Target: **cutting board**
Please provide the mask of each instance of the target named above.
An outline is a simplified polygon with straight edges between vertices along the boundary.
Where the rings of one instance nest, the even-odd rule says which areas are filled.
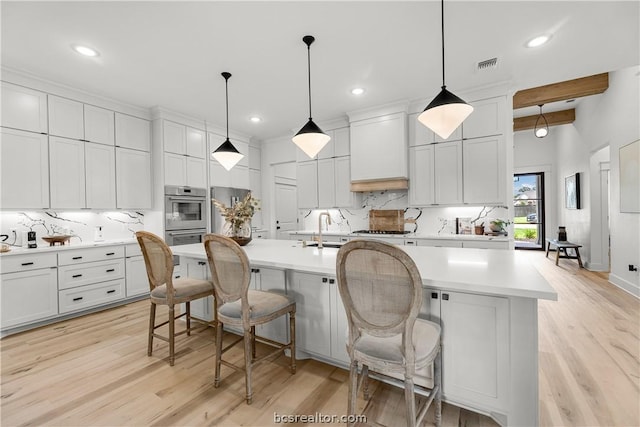
[[[404,225],[405,221],[404,216],[404,210],[375,210],[373,209],[369,211],[369,230],[392,231],[404,231]]]

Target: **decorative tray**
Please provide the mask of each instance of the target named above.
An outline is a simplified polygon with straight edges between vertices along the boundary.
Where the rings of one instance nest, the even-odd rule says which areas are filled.
[[[73,236],[67,235],[56,235],[52,236],[45,236],[41,239],[47,242],[48,242],[50,246],[55,246],[55,244],[65,245],[64,244]]]

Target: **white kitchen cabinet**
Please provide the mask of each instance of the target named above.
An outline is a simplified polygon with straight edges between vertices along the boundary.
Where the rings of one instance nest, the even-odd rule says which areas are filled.
[[[148,294],[150,289],[149,285],[144,258],[141,254],[137,256],[128,256],[125,261],[126,263],[125,267],[126,275],[126,297]]]
[[[341,362],[346,365],[350,365],[350,358],[346,348],[346,343],[348,335],[348,330],[349,326],[347,317],[343,302],[338,288],[337,279],[334,283],[330,284],[331,296],[331,358]]]
[[[296,299],[296,346],[300,351],[307,352],[326,357],[331,357],[331,296],[330,279],[335,283],[335,277],[291,271],[288,291],[290,296]]]
[[[51,208],[58,209],[62,208],[77,209],[86,207],[85,188],[85,161],[84,142],[79,140],[70,139],[51,136],[49,140],[50,170],[50,184]]]
[[[429,144],[433,144],[435,141],[435,133],[430,129],[419,122],[417,118],[421,112],[409,115],[408,119],[409,141],[409,147]]]
[[[1,82],[1,126],[4,127],[39,133],[48,133],[47,107],[47,94],[42,92],[17,85]]]
[[[230,172],[231,176],[231,185],[233,188],[248,189],[250,188],[249,168],[247,166],[243,166],[239,165],[234,166]]]
[[[378,179],[408,178],[407,153],[407,132],[406,113],[401,112],[368,119],[351,122],[350,131],[351,163],[351,181],[358,181]]]
[[[73,288],[95,283],[118,279],[125,277],[125,262],[123,258],[115,258],[117,259],[90,262],[68,265],[60,265],[58,269],[58,290]]]
[[[318,207],[318,164],[316,160],[297,163],[296,168],[296,178],[297,192],[298,208],[303,209],[313,209]]]
[[[203,159],[207,159],[206,144],[206,139],[205,132],[201,130],[193,128],[186,126],[186,155],[192,157]]]
[[[49,134],[53,136],[59,136],[79,140],[84,139],[84,128],[83,103],[49,94],[48,99]]]
[[[113,146],[115,143],[115,117],[114,112],[106,109],[86,104],[84,104],[84,138],[86,141]]]
[[[113,146],[84,142],[85,154],[85,176],[86,198],[86,207],[94,209],[113,209],[116,205],[115,149]]]
[[[356,193],[350,191],[351,174],[350,170],[351,166],[350,156],[344,156],[334,158],[335,166],[335,206],[339,208],[361,208],[362,193]]]
[[[350,143],[350,127],[343,127],[345,128],[333,129],[334,151],[334,156],[337,157],[349,156],[351,148]]]
[[[249,167],[249,155],[250,157],[249,143],[235,139],[234,140],[230,139],[231,142],[238,151],[244,156],[235,166],[240,166]],[[208,132],[209,145],[209,149],[212,154],[219,146],[225,142],[226,137],[214,133]]]
[[[220,163],[215,160],[210,160],[210,186],[228,187],[232,187],[231,178],[231,173],[224,168]]]
[[[434,153],[435,158],[434,177],[434,192],[436,204],[461,204],[463,200],[462,161],[462,141],[454,141],[443,143],[435,144]]]
[[[149,121],[117,112],[115,114],[115,136],[116,146],[119,147],[144,151],[150,151],[151,132]]]
[[[186,157],[186,185],[191,187],[200,188],[207,188],[206,163],[204,159],[192,157]]]
[[[506,101],[505,97],[497,97],[476,101],[470,103],[474,108],[472,114],[463,122],[462,129],[464,139],[498,135],[504,134],[505,131],[504,126],[505,119]]]
[[[409,188],[409,206],[426,206],[435,204],[435,144],[429,145],[424,145],[414,146],[409,148],[410,173]]]
[[[326,208],[335,207],[336,203],[335,161],[332,157],[328,159],[319,159],[317,162],[317,179],[318,207]]]
[[[450,247],[463,248],[463,242],[459,240],[437,239],[417,239],[417,245],[420,246],[443,247]]]
[[[58,312],[57,272],[55,267],[48,267],[34,270],[4,273],[0,275],[2,283],[0,290],[1,322],[2,330],[56,316]]]
[[[163,120],[163,132],[164,150],[165,152],[183,155],[186,154],[187,138],[186,126],[167,120]]]
[[[209,280],[210,276],[210,273],[208,265],[206,261],[189,258],[181,258],[181,273],[184,272],[183,277],[188,277],[203,280]],[[213,304],[214,300],[212,296],[208,296],[197,300],[191,301],[190,306],[191,316],[198,319],[209,322],[214,320]]]
[[[284,270],[265,268],[251,268],[251,289],[273,292],[283,295],[287,294],[286,289],[285,274]],[[289,330],[288,315],[284,315],[265,324],[256,327],[256,334],[278,342],[284,343],[288,342]]]
[[[164,184],[169,185],[182,186],[186,185],[186,159],[183,155],[165,152],[164,157]]]
[[[492,249],[509,249],[509,241],[499,241],[477,240],[479,241],[473,240],[464,240],[462,243],[462,247],[467,248]]]
[[[117,301],[124,298],[125,294],[125,283],[124,278],[115,280],[95,283],[89,285],[60,290],[58,294],[59,302],[59,310],[61,314],[77,311]]]
[[[256,169],[249,169],[249,175],[250,183],[249,188],[252,193],[252,197],[258,200],[262,200],[262,186],[261,171]],[[253,227],[262,228],[263,223],[262,214],[262,210],[256,210],[253,217],[251,221]],[[256,237],[254,234],[254,238]]]
[[[49,207],[49,159],[48,136],[15,129],[2,128],[0,142],[0,168],[1,186],[0,201],[3,209],[44,209]]]
[[[152,192],[151,187],[151,162],[150,153],[142,151],[116,147],[116,187],[117,191],[116,206],[121,209],[150,209],[152,201],[151,196]]]
[[[249,168],[252,169],[260,170],[261,168],[261,148],[250,145],[249,148]]]
[[[463,145],[463,172],[464,202],[473,204],[494,203],[505,203],[505,178],[506,156],[504,136],[496,136],[464,140]]]
[[[505,412],[508,406],[509,374],[509,300],[505,298],[454,292],[441,291],[441,324],[444,333],[442,343],[443,371],[443,397],[448,401],[474,407],[492,408],[499,412]]]

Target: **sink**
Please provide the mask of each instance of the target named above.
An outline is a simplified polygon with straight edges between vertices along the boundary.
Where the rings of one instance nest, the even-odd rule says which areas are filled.
[[[339,248],[343,246],[345,242],[323,242],[323,247],[330,248]],[[310,247],[316,247],[318,246],[318,242],[314,241],[306,241],[308,242],[304,242],[303,246]]]

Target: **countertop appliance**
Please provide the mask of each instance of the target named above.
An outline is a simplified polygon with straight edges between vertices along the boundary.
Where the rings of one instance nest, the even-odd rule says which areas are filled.
[[[36,233],[35,231],[28,231],[27,234],[27,247],[30,248],[37,248]]]
[[[182,230],[205,229],[207,224],[206,215],[206,205],[207,201],[206,194],[206,189],[177,186],[165,186],[165,230]]]
[[[250,190],[227,187],[211,187],[210,192],[211,199],[215,199],[223,203],[228,207],[232,206],[237,202],[243,200],[249,192]],[[212,203],[211,224],[211,232],[220,234],[222,230],[225,220],[218,210]]]

